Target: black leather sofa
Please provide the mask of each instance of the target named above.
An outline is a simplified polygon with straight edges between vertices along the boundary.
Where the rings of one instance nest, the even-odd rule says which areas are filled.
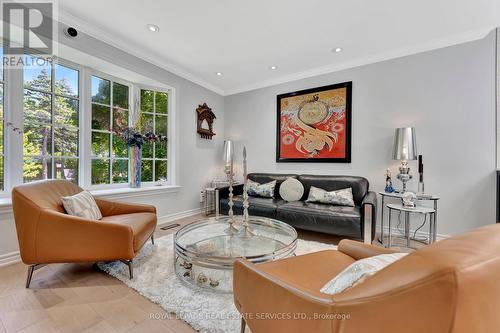
[[[265,183],[276,180],[275,199],[249,196],[249,215],[273,218],[287,223],[298,229],[308,230],[359,239],[369,242],[373,239],[375,234],[377,198],[375,193],[369,191],[369,181],[362,177],[346,176],[311,175],[252,173],[247,178],[259,183]],[[318,203],[306,203],[311,185],[329,191],[352,188],[355,207],[336,206]],[[287,202],[280,197],[279,192],[280,184],[289,177],[297,178],[304,186],[304,194],[300,201],[292,202]],[[235,214],[241,215],[243,211],[243,185],[234,186],[233,195],[234,206],[233,210]],[[220,212],[227,215],[229,209],[228,202],[228,190],[224,189],[219,195]],[[370,232],[365,236],[365,224]]]

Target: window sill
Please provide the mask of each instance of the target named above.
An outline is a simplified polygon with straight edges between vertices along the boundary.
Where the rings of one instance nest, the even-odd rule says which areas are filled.
[[[128,188],[100,189],[92,190],[94,189],[89,189],[92,195],[102,198],[106,198],[115,199],[137,197],[152,195],[167,193],[173,193],[177,192],[182,188],[179,186],[167,185],[163,185],[159,186],[155,184],[154,186],[150,186],[138,188]]]
[[[98,198],[113,199],[113,200],[147,196],[152,195],[156,195],[168,193],[174,193],[178,192],[181,188],[181,186],[163,185],[162,186],[154,185],[155,186],[150,186],[138,188],[124,188],[104,189],[94,190],[90,189],[91,194]],[[0,198],[0,214],[4,214],[12,212],[12,201],[10,196]]]

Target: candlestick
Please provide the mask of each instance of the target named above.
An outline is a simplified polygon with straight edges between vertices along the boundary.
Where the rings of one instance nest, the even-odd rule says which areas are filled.
[[[244,147],[243,150],[243,174],[244,178],[243,197],[243,219],[242,228],[240,229],[240,233],[242,233],[245,237],[249,237],[254,236],[254,233],[251,231],[249,223],[249,218],[248,209],[249,205],[248,200],[247,185],[248,181],[247,168],[247,160],[246,147]]]

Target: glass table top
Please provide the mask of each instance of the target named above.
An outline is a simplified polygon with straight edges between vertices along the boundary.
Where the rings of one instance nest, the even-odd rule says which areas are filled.
[[[262,257],[280,252],[295,243],[297,238],[297,234],[294,228],[285,223],[272,219],[256,217],[250,217],[249,221],[251,230],[253,235],[249,237],[244,234],[239,233],[233,234],[229,232],[229,217],[224,216],[205,219],[188,225],[177,232],[175,239],[175,245],[182,250],[192,254],[204,257],[225,258],[231,258],[244,257],[249,259]],[[241,217],[235,215],[235,228],[241,228]]]

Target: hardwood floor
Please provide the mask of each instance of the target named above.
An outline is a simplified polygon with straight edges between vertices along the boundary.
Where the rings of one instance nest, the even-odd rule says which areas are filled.
[[[35,272],[30,290],[25,288],[27,266],[20,263],[0,268],[0,333],[27,332],[39,333],[104,332],[125,332],[129,333],[142,332],[152,333],[157,332],[171,332],[188,333],[195,332],[191,327],[140,295],[116,279],[96,269],[92,263],[84,264],[55,264],[44,267]],[[335,244],[339,241],[336,237],[309,232],[299,232],[299,238]],[[182,226],[201,218],[201,214],[174,222]],[[176,231],[178,227],[166,231],[158,229],[155,234],[157,238]]]

